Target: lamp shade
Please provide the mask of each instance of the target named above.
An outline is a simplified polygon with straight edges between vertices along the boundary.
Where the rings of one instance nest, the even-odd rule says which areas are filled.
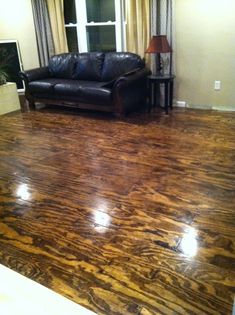
[[[149,46],[145,52],[148,53],[165,53],[172,52],[172,50],[168,42],[166,35],[159,35],[155,36],[152,36],[151,40],[150,41]]]

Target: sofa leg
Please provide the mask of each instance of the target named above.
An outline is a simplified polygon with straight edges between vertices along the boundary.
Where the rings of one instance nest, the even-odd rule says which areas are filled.
[[[120,119],[125,117],[126,116],[126,112],[122,111],[123,112],[114,112],[115,117]]]
[[[125,106],[119,106],[121,105],[117,106],[114,112],[114,114],[116,118],[124,118],[126,115],[126,111],[124,107]]]
[[[35,108],[35,104],[34,100],[28,100],[28,106],[30,110],[35,110],[36,106]]]

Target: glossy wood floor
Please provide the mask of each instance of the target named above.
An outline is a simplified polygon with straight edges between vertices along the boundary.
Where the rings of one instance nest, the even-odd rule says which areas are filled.
[[[5,265],[100,314],[231,314],[235,285],[235,114],[193,110],[175,110],[168,117],[163,113],[145,113],[133,114],[122,121],[103,114],[82,113],[49,108],[28,113],[17,113],[0,117],[0,263]]]

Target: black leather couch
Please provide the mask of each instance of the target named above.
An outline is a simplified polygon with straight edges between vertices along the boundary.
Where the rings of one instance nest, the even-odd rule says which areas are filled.
[[[30,70],[20,73],[21,78],[24,80],[26,88],[25,94],[31,108],[35,108],[35,102],[39,102],[48,104],[52,104],[113,112],[120,116],[128,111],[135,109],[137,106],[145,104],[146,98],[146,79],[150,71],[146,69],[144,61],[136,54],[125,52],[110,52],[106,53],[100,52],[92,52],[90,53],[68,53],[53,56],[50,60],[48,66]]]

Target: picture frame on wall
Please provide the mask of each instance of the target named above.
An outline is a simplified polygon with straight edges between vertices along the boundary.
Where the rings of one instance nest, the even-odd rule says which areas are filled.
[[[2,69],[7,76],[7,82],[14,82],[16,83],[18,92],[20,92],[24,91],[24,84],[19,75],[19,72],[23,70],[22,62],[20,52],[19,45],[17,40],[0,40],[0,69]]]

